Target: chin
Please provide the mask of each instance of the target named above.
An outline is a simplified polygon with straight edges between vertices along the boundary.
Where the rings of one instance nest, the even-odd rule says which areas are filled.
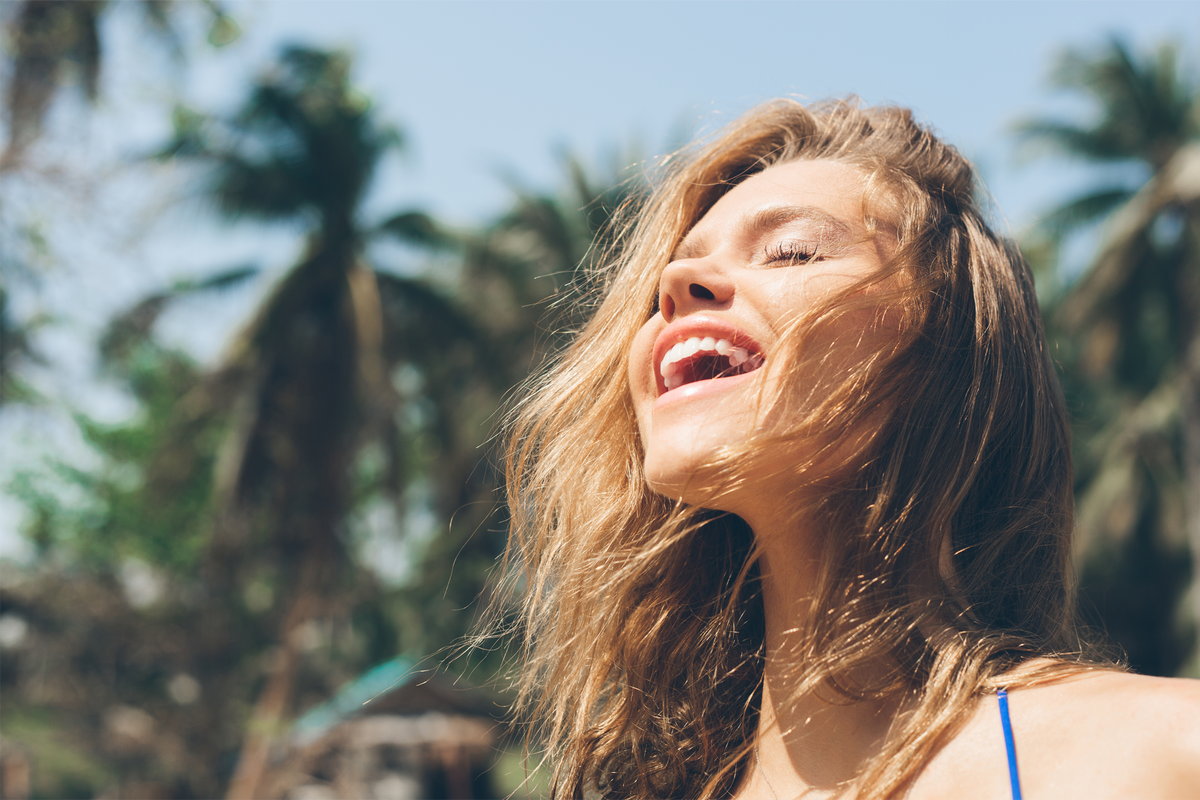
[[[674,448],[651,448],[647,453],[644,468],[647,484],[655,492],[671,499],[695,506],[736,513],[746,496],[759,493],[759,482],[750,476],[755,472],[744,463],[736,466],[722,458],[722,446],[704,447],[701,442],[694,449],[682,451]]]
[[[714,493],[717,469],[703,459],[689,460],[680,458],[676,455],[658,458],[652,449],[647,455],[645,466],[645,475],[648,486],[654,491],[669,498],[695,505],[708,505],[705,500],[711,500]]]

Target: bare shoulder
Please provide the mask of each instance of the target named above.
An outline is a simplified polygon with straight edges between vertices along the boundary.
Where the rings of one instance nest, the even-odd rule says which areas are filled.
[[[1127,797],[1200,798],[1200,681],[1149,677],[1117,672],[1095,671],[1051,683],[1011,691],[1009,701],[1022,781],[1028,797]]]
[[[1027,800],[1126,800],[1130,798],[1153,798],[1157,800],[1200,800],[1200,681],[1153,678],[1112,671],[1095,670],[1048,682],[1009,688],[1008,705],[1022,795]],[[994,694],[985,694],[952,740],[926,765],[908,797],[912,800],[959,800],[968,786],[972,797],[981,800],[1009,800],[1013,797],[999,704]]]

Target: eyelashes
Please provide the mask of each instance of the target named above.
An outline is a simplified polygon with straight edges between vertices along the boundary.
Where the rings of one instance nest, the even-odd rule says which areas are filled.
[[[821,260],[825,257],[819,253],[816,245],[793,241],[783,241],[768,248],[765,254],[765,263],[769,266],[798,266]]]

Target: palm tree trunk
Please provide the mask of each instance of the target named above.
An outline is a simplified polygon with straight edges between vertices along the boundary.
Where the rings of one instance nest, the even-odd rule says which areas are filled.
[[[270,668],[264,688],[260,694],[250,718],[236,768],[226,794],[226,800],[259,800],[264,797],[264,783],[272,747],[280,732],[280,726],[289,708],[300,658],[301,640],[300,631],[320,607],[319,585],[327,563],[315,549],[310,548],[310,557],[302,570],[297,592],[292,597],[282,628],[278,654]]]
[[[1200,255],[1200,199],[1185,196],[1189,231],[1191,240],[1191,263],[1185,265],[1182,271],[1184,285],[1180,288],[1187,301],[1185,305],[1185,316],[1189,318],[1187,328],[1188,343],[1180,365],[1184,495],[1186,519],[1185,526],[1192,557],[1191,614],[1197,633],[1190,658],[1185,663],[1184,671],[1192,677],[1200,677],[1200,318]]]
[[[1192,586],[1191,593],[1193,622],[1200,626],[1200,336],[1193,336],[1191,344],[1183,365],[1181,406],[1185,490],[1186,528],[1192,556]],[[1192,677],[1200,677],[1200,636],[1198,636],[1192,656],[1186,668]]]

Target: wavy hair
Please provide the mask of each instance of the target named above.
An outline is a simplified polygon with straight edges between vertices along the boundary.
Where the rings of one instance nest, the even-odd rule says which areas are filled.
[[[729,188],[770,166],[802,159],[829,159],[853,166],[865,176],[863,208],[868,231],[888,230],[897,244],[883,274],[869,278],[905,318],[889,345],[863,358],[804,405],[804,418],[769,427],[715,459],[726,488],[737,484],[741,464],[764,448],[809,441],[785,476],[797,489],[796,514],[819,521],[822,575],[812,594],[817,613],[804,630],[793,691],[832,690],[849,698],[902,696],[912,710],[898,717],[880,755],[865,766],[856,783],[861,797],[898,795],[954,732],[979,694],[1016,682],[1012,669],[1037,657],[1052,657],[1021,673],[1026,684],[1085,667],[1073,627],[1070,555],[1073,508],[1068,422],[1043,333],[1030,270],[1016,248],[992,231],[978,202],[972,165],[902,108],[863,108],[853,99],[810,105],[781,99],[753,110],[704,143],[664,159],[653,190],[618,220],[618,247],[587,282],[598,301],[591,319],[550,368],[531,382],[509,416],[507,462],[511,533],[507,564],[519,599],[524,658],[518,703],[554,770],[555,797],[725,797],[748,766],[762,685],[764,624],[752,532],[739,518],[657,495],[648,486],[626,368],[633,336],[656,308],[660,275],[682,238]],[[789,358],[769,359],[765,369],[800,369],[815,332],[866,302],[858,284],[793,326],[785,340]],[[815,432],[865,430],[872,431],[834,473],[818,469],[838,445]],[[856,684],[854,667],[882,660],[893,668],[880,682]],[[802,393],[801,381],[784,381],[785,392]]]

